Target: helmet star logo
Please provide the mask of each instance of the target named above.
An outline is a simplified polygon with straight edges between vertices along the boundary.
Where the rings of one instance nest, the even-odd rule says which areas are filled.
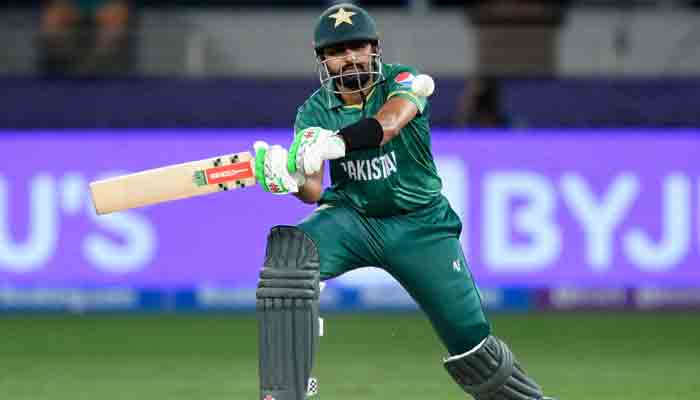
[[[353,25],[351,17],[357,14],[351,11],[347,11],[343,8],[341,8],[334,14],[329,15],[329,17],[335,20],[334,28],[336,28],[342,24],[347,23]]]

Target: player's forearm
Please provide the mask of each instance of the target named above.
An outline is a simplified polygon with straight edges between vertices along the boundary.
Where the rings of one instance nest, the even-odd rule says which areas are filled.
[[[400,134],[401,129],[405,126],[417,115],[418,111],[417,107],[411,102],[403,98],[397,97],[393,97],[381,108],[374,118],[378,121],[382,128],[383,134],[381,145],[383,145]]]
[[[378,114],[375,118],[379,123],[382,129],[382,139],[380,143],[380,146],[384,145],[395,137],[399,134],[402,127],[404,127],[400,123],[398,116],[392,114],[388,114],[384,115]]]
[[[323,191],[322,182],[322,174],[316,174],[306,178],[306,182],[299,188],[299,192],[295,193],[295,196],[303,202],[307,204],[313,204],[317,203],[320,199]]]
[[[307,204],[314,204],[318,202],[321,198],[322,190],[318,190],[317,188],[312,185],[306,185],[301,187],[298,193],[295,193],[295,196],[303,202]]]

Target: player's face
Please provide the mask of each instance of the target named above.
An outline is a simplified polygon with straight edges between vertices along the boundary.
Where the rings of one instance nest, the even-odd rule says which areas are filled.
[[[334,78],[340,89],[351,90],[356,90],[366,87],[371,78],[371,64],[372,54],[374,53],[372,44],[367,41],[353,41],[333,46],[328,47],[324,49],[322,55],[329,72],[330,77]]]

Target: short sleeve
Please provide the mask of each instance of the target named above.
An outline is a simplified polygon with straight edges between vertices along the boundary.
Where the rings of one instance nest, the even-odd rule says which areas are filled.
[[[298,132],[309,127],[318,126],[315,122],[312,117],[312,113],[308,112],[308,108],[305,104],[298,108],[294,126],[294,133]]]
[[[427,104],[427,100],[425,97],[416,95],[411,88],[412,80],[419,74],[415,68],[407,66],[400,65],[395,67],[387,77],[388,85],[388,89],[387,100],[395,96],[407,99],[416,105],[418,111],[422,114]]]

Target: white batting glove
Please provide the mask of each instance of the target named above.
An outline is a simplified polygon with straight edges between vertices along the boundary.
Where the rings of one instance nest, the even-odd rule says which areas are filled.
[[[256,178],[265,191],[280,195],[298,192],[300,187],[305,183],[305,176],[301,173],[290,174],[288,170],[288,154],[287,150],[278,145],[269,146],[266,142],[260,141],[254,142],[255,156],[255,172]]]
[[[300,170],[308,176],[320,171],[324,160],[330,160],[345,157],[345,142],[336,132],[319,127],[310,127],[297,132],[293,143],[290,148],[290,152],[289,171],[295,171]]]

